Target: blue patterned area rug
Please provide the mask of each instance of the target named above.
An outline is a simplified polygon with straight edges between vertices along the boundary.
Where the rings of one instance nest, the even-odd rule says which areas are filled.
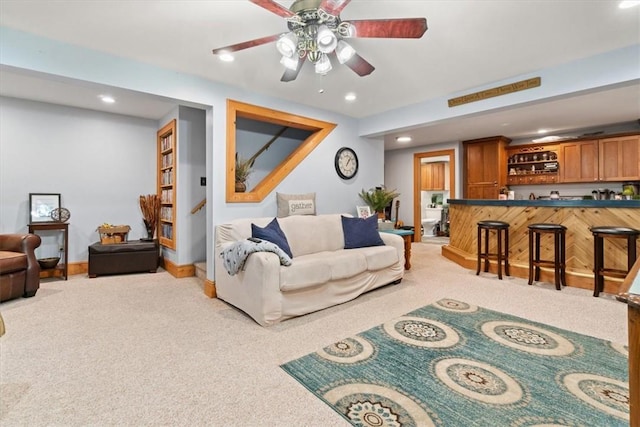
[[[357,426],[573,426],[624,426],[629,424],[628,347],[449,299],[444,299],[364,332],[335,343],[316,352],[284,364],[282,368],[351,423]]]

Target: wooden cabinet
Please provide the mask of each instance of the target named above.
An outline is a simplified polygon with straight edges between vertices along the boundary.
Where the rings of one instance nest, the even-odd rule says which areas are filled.
[[[561,150],[560,157],[561,161],[560,172],[560,182],[592,182],[598,180],[598,141],[582,141],[580,142],[566,142],[561,145]]]
[[[596,140],[572,142],[563,143],[561,147],[561,155],[560,178],[562,183],[584,182],[640,180],[640,135],[635,135],[607,138]]]
[[[598,162],[599,174],[599,179],[603,181],[615,181],[640,180],[640,135],[632,135],[632,136],[608,138],[599,140],[598,143],[599,148],[598,152],[599,158]]]
[[[558,159],[557,145],[523,145],[507,149],[507,177],[506,181],[509,186],[514,185],[524,185],[553,184],[559,182],[558,173],[559,162]]]
[[[463,141],[464,151],[464,197],[470,199],[498,199],[500,188],[506,186],[506,146],[511,140],[503,136],[496,136],[482,139]]]
[[[445,188],[445,162],[432,162],[430,163],[423,163],[421,166],[421,191],[444,190]]]
[[[157,181],[158,192],[161,202],[160,208],[158,236],[159,244],[171,249],[175,249],[176,243],[176,205],[177,201],[176,194],[177,144],[176,131],[176,120],[174,119],[157,132],[157,156],[158,168]]]

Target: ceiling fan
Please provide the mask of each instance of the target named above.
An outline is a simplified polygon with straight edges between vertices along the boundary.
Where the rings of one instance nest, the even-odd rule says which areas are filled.
[[[329,56],[335,57],[340,63],[345,65],[361,76],[366,76],[376,69],[357,53],[353,47],[344,40],[351,38],[420,38],[427,30],[426,18],[384,19],[356,20],[342,21],[339,14],[351,0],[295,0],[289,10],[272,0],[249,0],[253,3],[286,19],[289,31],[276,34],[212,50],[213,54],[221,55],[261,45],[275,41],[278,50],[282,56],[281,62],[286,69],[280,81],[288,82],[296,79],[306,58],[314,65],[316,74],[325,74],[333,68]]]

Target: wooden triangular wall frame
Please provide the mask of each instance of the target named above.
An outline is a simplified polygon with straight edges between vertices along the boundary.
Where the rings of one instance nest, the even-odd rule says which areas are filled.
[[[227,172],[226,177],[226,201],[230,203],[241,203],[260,202],[310,153],[314,150],[317,145],[335,128],[336,124],[244,103],[227,99],[227,142],[226,165]],[[249,119],[281,125],[304,130],[311,132],[308,138],[304,141],[260,182],[250,191],[240,193],[235,191],[235,164],[236,142],[236,117],[241,117]]]

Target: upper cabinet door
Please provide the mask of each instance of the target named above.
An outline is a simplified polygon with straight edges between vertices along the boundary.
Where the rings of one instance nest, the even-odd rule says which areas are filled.
[[[586,141],[582,142],[564,143],[561,146],[561,161],[560,170],[561,182],[591,182],[598,181],[599,177],[598,172],[598,145],[597,141]]]
[[[636,135],[634,136],[620,137],[603,139],[599,140],[599,178],[604,181],[613,181],[636,180],[640,180],[640,136]]]

